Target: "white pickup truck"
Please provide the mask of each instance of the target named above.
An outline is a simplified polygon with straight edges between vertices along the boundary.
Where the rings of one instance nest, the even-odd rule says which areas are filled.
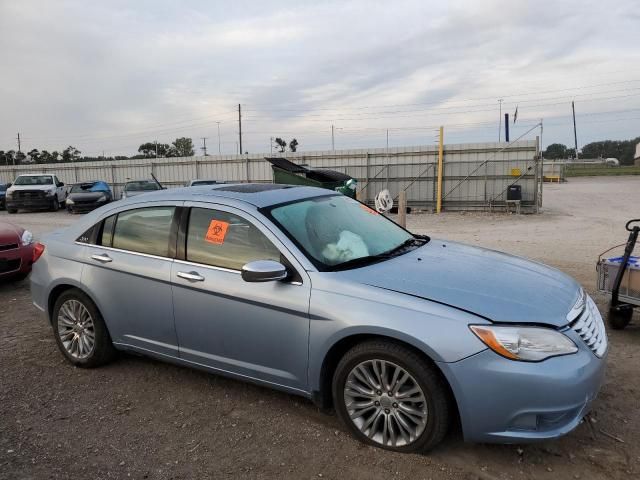
[[[57,211],[64,202],[66,198],[66,193],[64,187],[64,183],[60,182],[55,175],[47,174],[24,174],[18,176],[10,187],[6,190],[6,211],[11,214],[15,213],[20,209],[30,210],[43,209],[48,209],[52,211]]]

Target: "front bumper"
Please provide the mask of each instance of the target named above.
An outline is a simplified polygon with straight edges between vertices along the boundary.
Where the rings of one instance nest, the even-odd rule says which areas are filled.
[[[49,197],[18,199],[6,199],[6,210],[32,210],[47,209],[53,207],[54,196]]]
[[[67,210],[73,213],[86,213],[96,209],[108,203],[109,202],[103,201],[101,202],[87,202],[79,203],[81,202],[76,202],[72,204],[66,203]]]
[[[511,361],[500,356],[488,349],[455,363],[439,363],[440,367],[450,383],[458,406],[465,440],[475,442],[522,443],[556,438],[573,430],[588,412],[602,384],[606,367],[606,354],[600,359],[589,349],[575,332],[569,330],[565,332],[579,347],[578,353],[548,359],[538,363]]]
[[[33,244],[25,246],[20,246],[15,249],[0,251],[0,278],[4,278],[22,274],[27,274],[31,271],[33,254]]]

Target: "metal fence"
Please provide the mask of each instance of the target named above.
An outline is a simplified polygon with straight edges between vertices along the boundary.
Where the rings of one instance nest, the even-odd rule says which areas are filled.
[[[474,210],[505,206],[507,188],[514,183],[522,186],[522,210],[535,212],[541,201],[541,164],[538,159],[538,140],[510,143],[452,144],[444,146],[442,198],[444,210]],[[25,173],[55,173],[60,180],[68,184],[99,179],[108,182],[113,189],[115,198],[119,198],[124,184],[128,179],[149,179],[152,172],[167,188],[181,186],[191,179],[213,179],[230,182],[272,182],[271,166],[264,158],[265,154],[247,155],[137,159],[108,161],[9,166],[0,166],[0,182],[12,182],[17,175]],[[401,190],[406,190],[409,206],[432,209],[436,206],[438,147],[435,145],[384,149],[369,149],[305,152],[274,154],[313,168],[326,168],[340,171],[358,179],[358,189],[361,200],[372,204],[377,193],[386,187],[395,198]]]

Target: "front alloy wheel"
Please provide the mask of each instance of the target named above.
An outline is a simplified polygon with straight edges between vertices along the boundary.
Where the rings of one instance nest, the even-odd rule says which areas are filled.
[[[417,381],[403,368],[387,360],[375,359],[359,363],[348,375],[344,390],[344,401],[351,420],[360,432],[381,445],[393,447],[401,447],[413,443],[424,431],[428,417],[428,408],[424,393]]]
[[[448,429],[450,421],[450,393],[442,375],[430,361],[416,351],[391,341],[374,340],[358,344],[346,353],[338,364],[334,375],[332,389],[335,409],[341,419],[357,438],[367,443],[387,449],[403,452],[413,452],[429,450],[442,441]]]

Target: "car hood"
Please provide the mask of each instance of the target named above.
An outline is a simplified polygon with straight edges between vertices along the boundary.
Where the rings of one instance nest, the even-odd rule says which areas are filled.
[[[103,196],[107,196],[109,192],[99,191],[93,192],[80,192],[70,193],[67,198],[74,200],[94,201]]]
[[[0,245],[4,245],[11,244],[15,243],[19,241],[24,230],[21,228],[9,223],[0,222]]]
[[[490,250],[447,241],[432,240],[425,245],[408,253],[368,266],[340,272],[346,279],[371,286],[414,296],[441,303],[479,315],[495,322],[548,324],[558,327],[568,324],[566,316],[579,297],[580,285],[569,276],[551,267],[519,257]]]

